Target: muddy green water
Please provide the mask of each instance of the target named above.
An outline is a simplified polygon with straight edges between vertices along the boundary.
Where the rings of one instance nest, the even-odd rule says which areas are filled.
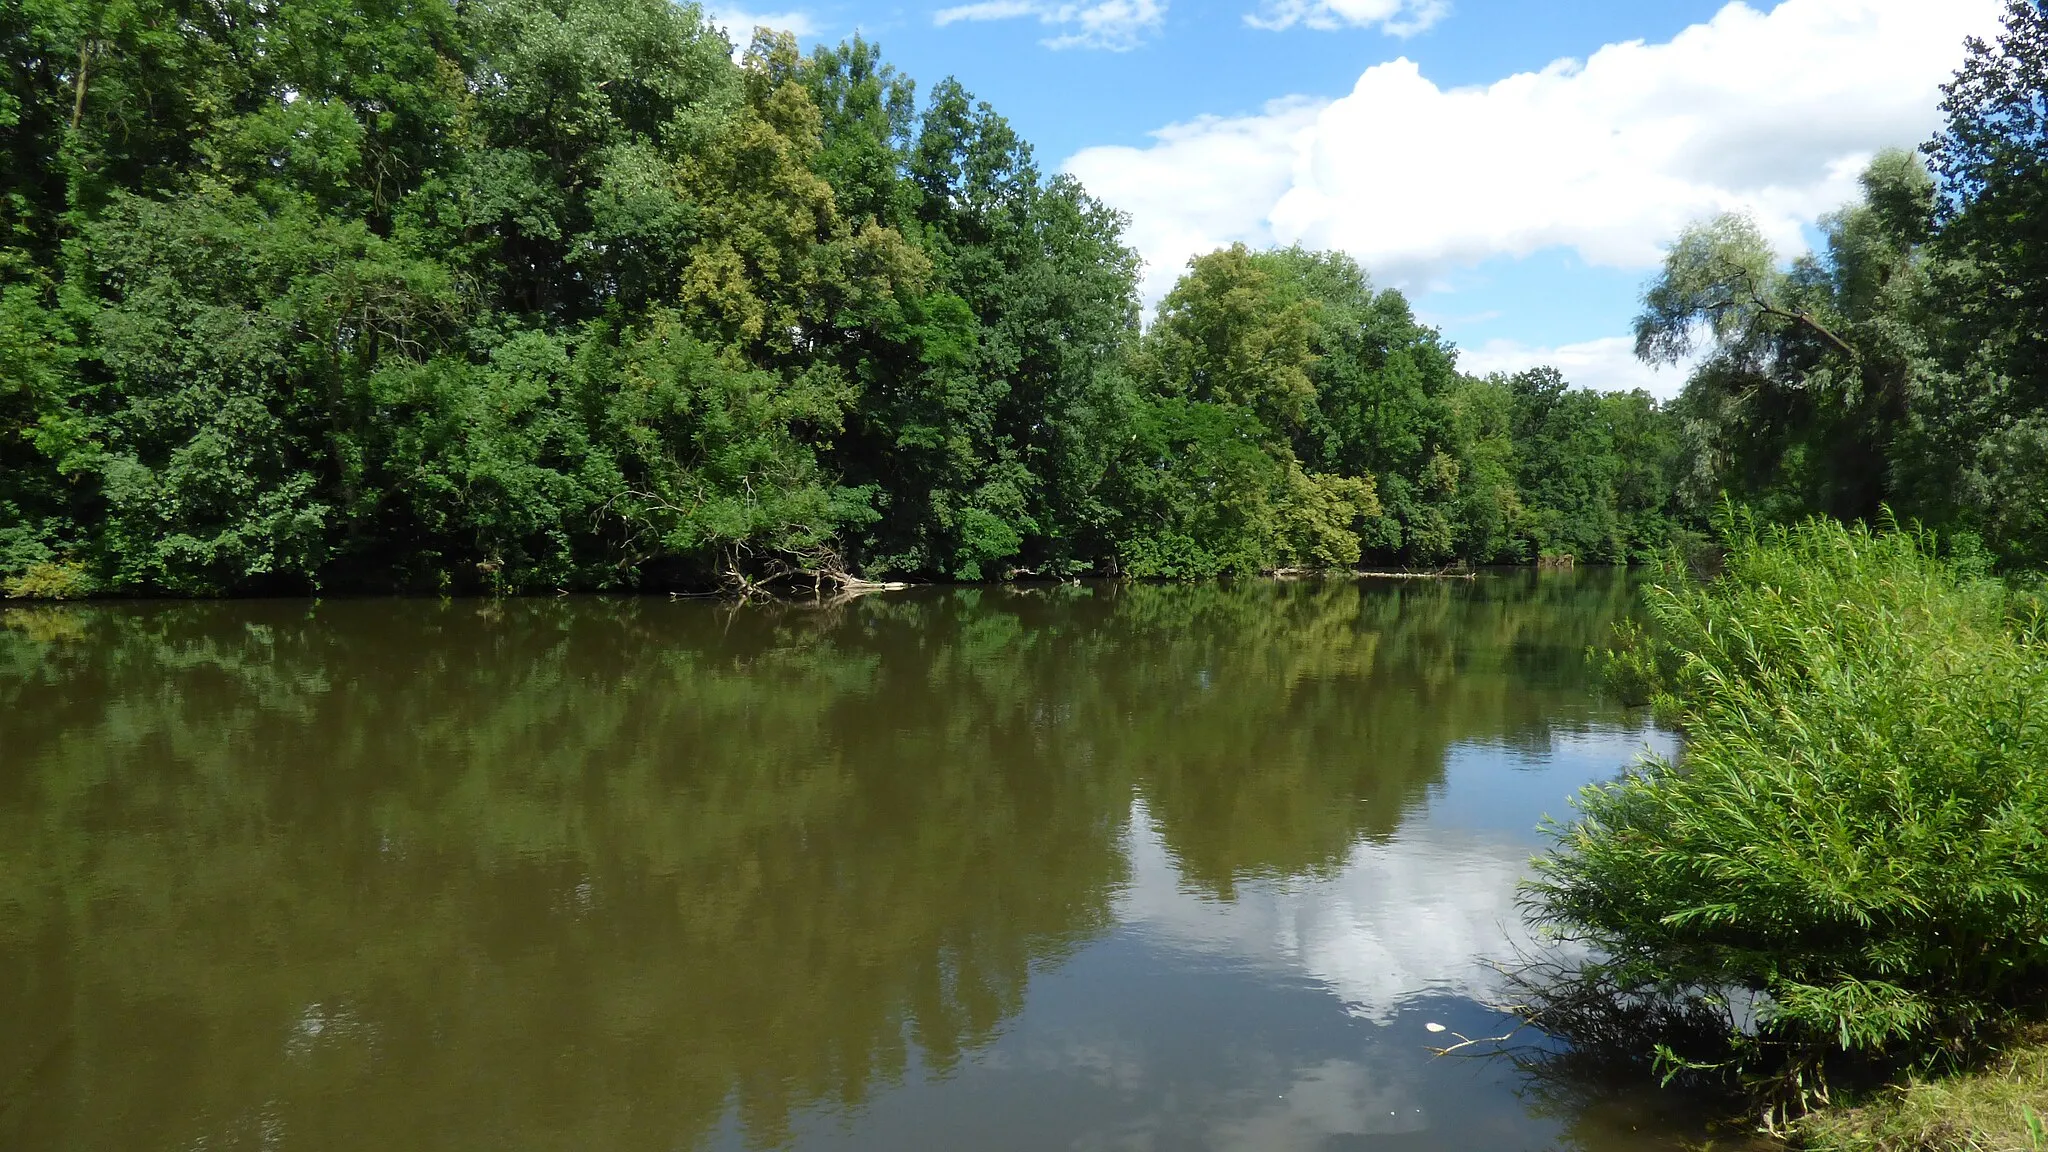
[[[830,606],[619,600],[262,602],[15,609],[0,614],[0,1149],[1584,1149],[1595,1152],[1678,1147],[1683,1134],[1647,1107],[1530,1080],[1506,1062],[1430,1058],[1431,1021],[1474,1036],[1494,1029],[1487,964],[1523,938],[1514,896],[1545,815],[1665,737],[1591,693],[1581,655],[1631,603],[1621,576],[1444,581],[918,590]]]

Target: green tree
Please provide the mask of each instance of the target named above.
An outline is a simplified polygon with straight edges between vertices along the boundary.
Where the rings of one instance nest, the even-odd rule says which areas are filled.
[[[1943,319],[1941,373],[1928,383],[1926,413],[1915,421],[1913,477],[1931,513],[1979,535],[2012,563],[2048,564],[2048,371],[2043,368],[2048,336],[2048,267],[2043,264],[2048,178],[2048,12],[2029,0],[2009,0],[2002,32],[1993,42],[1971,38],[1965,63],[1945,90],[1945,129],[1924,147],[1940,182],[1933,247],[1943,258],[1934,275]],[[1915,202],[1893,211],[1919,222],[1923,207]]]
[[[1900,483],[1902,439],[1915,419],[1914,397],[1927,394],[1939,371],[1930,359],[1926,321],[1930,280],[1924,239],[1934,185],[1918,161],[1903,152],[1881,154],[1863,174],[1864,201],[1822,220],[1827,250],[1798,258],[1787,270],[1748,220],[1728,216],[1688,230],[1674,246],[1637,322],[1637,353],[1650,361],[1674,362],[1689,350],[1697,331],[1710,335],[1709,355],[1688,385],[1690,413],[1709,425],[1708,444],[1721,485],[1780,517],[1815,509],[1840,517],[1872,518],[1884,504],[1912,501]]]
[[[1124,220],[1066,176],[1045,176],[1011,124],[951,79],[918,94],[865,39],[812,51],[764,29],[739,52],[696,8],[655,0],[313,0],[300,4],[38,1],[0,15],[0,583],[21,595],[742,586],[870,572],[970,580],[1115,571],[1184,577],[1276,567],[1525,558],[1535,524],[1615,522],[1586,554],[1625,555],[1644,516],[1586,512],[1587,491],[1527,492],[1568,472],[1530,466],[1442,339],[1341,253],[1234,248],[1197,258],[1143,335]]]

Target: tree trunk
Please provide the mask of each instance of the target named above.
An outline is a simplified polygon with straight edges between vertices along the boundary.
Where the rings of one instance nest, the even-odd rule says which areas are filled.
[[[86,97],[91,44],[89,39],[81,42],[79,53],[79,63],[74,85],[74,101],[70,123],[70,130],[74,135],[79,129]]]

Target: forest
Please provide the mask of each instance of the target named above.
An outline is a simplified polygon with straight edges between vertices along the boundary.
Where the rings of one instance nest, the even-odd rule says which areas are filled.
[[[1087,574],[1187,578],[1285,568],[1535,561],[1548,554],[1620,563],[1664,545],[1679,528],[1680,423],[1646,396],[1576,391],[1551,370],[1484,380],[1459,373],[1455,349],[1341,253],[1228,249],[1196,259],[1146,324],[1122,220],[1069,178],[1045,173],[1003,117],[948,79],[921,93],[861,39],[811,52],[763,31],[741,53],[695,8],[657,0],[327,0],[290,4],[140,0],[6,6],[0,27],[0,578],[13,595],[730,588],[852,574],[962,580]]]
[[[949,79],[921,93],[862,39],[811,51],[764,30],[740,51],[694,7],[657,0],[52,1],[0,12],[0,579],[12,595],[730,588],[852,574],[962,580],[1082,574],[1190,578],[1285,568],[1634,560],[1696,536],[1723,495],[1783,518],[1813,511],[1866,520],[1888,507],[2011,564],[2048,560],[2048,313],[2030,209],[2041,193],[2043,35],[2038,10],[2016,1],[2010,36],[1975,51],[1949,90],[1947,129],[1924,150],[1876,157],[1859,200],[1824,221],[1825,248],[1785,262],[1741,216],[1701,222],[1679,239],[1645,297],[1638,352],[1653,362],[1704,354],[1677,402],[1577,389],[1551,369],[1481,379],[1459,371],[1456,349],[1342,253],[1231,248],[1196,258],[1148,320],[1120,218],[1069,177],[1046,174],[1004,118]]]

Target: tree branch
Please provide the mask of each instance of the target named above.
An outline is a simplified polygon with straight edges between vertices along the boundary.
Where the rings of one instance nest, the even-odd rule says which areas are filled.
[[[1840,336],[1821,323],[1805,310],[1788,311],[1770,305],[1759,298],[1753,298],[1760,312],[1804,324],[1820,336],[1834,345],[1853,360],[1860,362],[1861,358],[1860,352]]]
[[[1748,269],[1736,267],[1734,271],[1750,301],[1760,314],[1772,316],[1802,324],[1835,346],[1854,361],[1861,362],[1860,352],[1843,338],[1816,319],[1812,314],[1804,310],[1790,310],[1778,307],[1768,302],[1758,290]]]

